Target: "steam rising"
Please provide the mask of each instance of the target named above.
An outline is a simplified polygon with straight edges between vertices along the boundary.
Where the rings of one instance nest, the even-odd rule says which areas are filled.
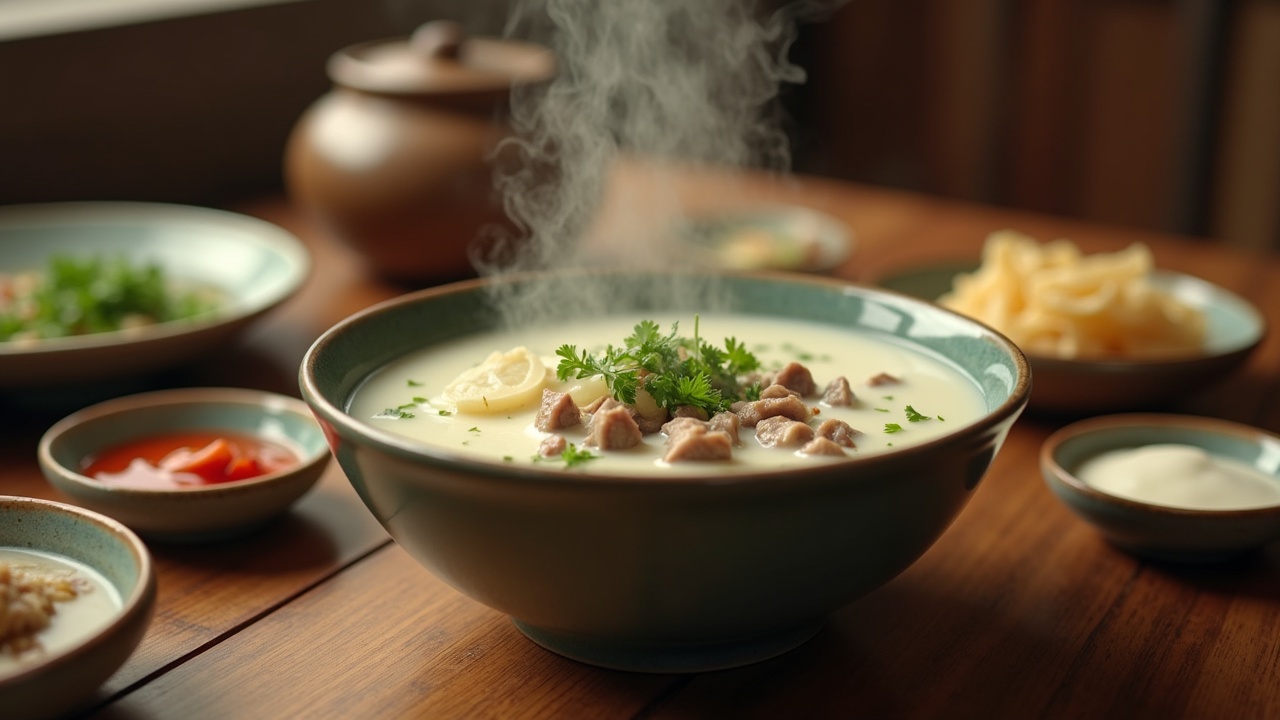
[[[628,269],[687,269],[690,259],[673,227],[680,214],[680,202],[670,178],[672,164],[788,170],[791,155],[775,104],[780,84],[803,82],[804,71],[786,59],[800,5],[793,4],[767,15],[751,0],[525,0],[511,15],[506,34],[540,42],[554,50],[560,70],[551,84],[513,92],[511,114],[515,136],[500,153],[498,188],[508,214],[526,235],[475,261],[483,275],[500,276],[522,271],[609,266]],[[519,306],[515,322],[530,321],[567,302],[620,300],[604,294],[613,284],[575,283],[583,298],[564,298],[564,285],[549,299],[523,289],[517,303],[500,297],[503,307]],[[697,293],[696,301],[712,310],[712,289],[677,283],[653,290],[660,295]],[[608,192],[620,161],[630,169],[626,195]],[[611,222],[605,228],[596,224],[603,198],[610,197]]]

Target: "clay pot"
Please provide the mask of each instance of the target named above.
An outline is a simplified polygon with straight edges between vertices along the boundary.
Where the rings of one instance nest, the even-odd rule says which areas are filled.
[[[392,279],[416,282],[446,281],[476,274],[467,256],[470,247],[495,231],[513,232],[494,187],[495,148],[511,134],[503,115],[513,85],[546,82],[556,70],[551,52],[538,45],[465,35],[456,23],[438,22],[422,26],[412,37],[359,44],[337,51],[326,67],[335,86],[304,113],[291,133],[285,152],[285,180],[290,199],[344,243],[357,250],[379,274]]]

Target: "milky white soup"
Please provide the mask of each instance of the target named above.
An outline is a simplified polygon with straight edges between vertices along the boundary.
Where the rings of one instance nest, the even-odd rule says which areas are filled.
[[[60,555],[10,547],[0,547],[0,565],[7,565],[16,578],[18,572],[42,585],[59,580],[67,580],[74,592],[73,598],[52,602],[52,613],[47,615],[48,625],[31,636],[24,634],[20,642],[18,635],[4,634],[5,642],[0,643],[0,678],[21,670],[27,664],[76,645],[110,623],[123,609],[123,600],[113,585],[97,571],[82,563]],[[1,588],[0,596],[7,595],[11,587],[7,584]]]
[[[893,340],[799,320],[735,315],[700,315],[698,337],[724,348],[724,338],[735,337],[760,359],[765,371],[774,371],[795,360],[809,368],[820,391],[834,377],[845,376],[857,398],[851,407],[831,407],[813,396],[804,400],[820,412],[807,422],[814,426],[831,417],[843,420],[859,432],[846,457],[874,455],[937,438],[981,417],[986,410],[978,385],[949,363]],[[565,465],[563,460],[536,457],[540,443],[548,434],[534,428],[538,402],[496,413],[465,412],[443,398],[444,388],[462,373],[484,361],[492,353],[524,345],[544,360],[552,390],[565,390],[567,384],[555,380],[556,349],[565,343],[597,352],[608,344],[621,345],[638,321],[651,318],[666,332],[678,320],[680,335],[693,337],[694,316],[629,315],[564,322],[555,326],[487,332],[426,348],[393,361],[368,378],[353,394],[347,412],[366,423],[451,452],[486,459],[551,468]],[[764,448],[754,438],[754,429],[743,426],[731,460],[664,463],[665,434],[646,435],[640,447],[623,450],[587,449],[598,458],[574,466],[594,473],[639,474],[737,473],[747,470],[806,466],[833,460],[829,457],[801,455],[792,448]],[[584,425],[556,431],[580,449],[586,436]],[[898,383],[870,386],[867,381],[884,372],[897,378]]]

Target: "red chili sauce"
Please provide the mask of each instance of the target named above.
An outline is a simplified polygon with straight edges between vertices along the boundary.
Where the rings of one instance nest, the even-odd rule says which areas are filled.
[[[108,484],[155,489],[169,489],[222,483],[252,478],[278,471],[299,464],[298,455],[282,444],[247,435],[222,432],[187,432],[149,436],[110,448],[83,460],[83,474]]]

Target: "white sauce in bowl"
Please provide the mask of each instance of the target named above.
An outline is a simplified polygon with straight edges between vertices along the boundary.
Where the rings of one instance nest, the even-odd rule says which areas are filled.
[[[21,670],[24,665],[76,645],[107,625],[123,609],[123,600],[114,586],[96,570],[84,564],[61,555],[11,547],[0,547],[0,563],[6,564],[14,570],[44,577],[71,578],[78,591],[71,600],[55,602],[49,624],[35,635],[36,646],[15,655],[7,646],[0,646],[0,678]]]
[[[1266,507],[1280,504],[1280,480],[1240,461],[1214,455],[1198,447],[1179,444],[1155,444],[1140,447],[1106,452],[1083,463],[1075,474],[1086,484],[1111,495],[1156,505],[1185,509],[1230,510]]]
[[[726,314],[702,314],[699,321],[699,337],[721,347],[728,336],[742,341],[763,363],[766,370],[776,370],[794,359],[809,368],[820,390],[836,376],[845,376],[858,399],[852,407],[831,407],[812,397],[804,400],[821,411],[809,424],[836,417],[861,431],[847,457],[876,454],[938,438],[980,418],[987,408],[977,384],[950,363],[892,339],[800,320]],[[555,368],[555,349],[565,343],[595,352],[609,343],[620,346],[638,321],[652,318],[666,332],[677,319],[681,335],[693,336],[694,318],[690,316],[628,316],[566,321],[556,326],[483,333],[409,354],[378,370],[355,391],[347,411],[362,422],[453,452],[494,461],[531,464],[544,434],[532,426],[538,405],[498,414],[464,414],[440,399],[442,389],[459,374],[484,360],[491,353],[522,345],[547,360],[548,367]],[[831,459],[801,455],[789,449],[763,448],[755,441],[752,429],[744,427],[730,461],[663,463],[665,434],[647,435],[641,447],[618,451],[591,450],[602,457],[577,466],[589,471],[622,474],[692,474],[735,473],[743,470],[814,465]],[[883,372],[902,380],[898,383],[871,387],[866,381]],[[562,430],[568,441],[580,446],[585,433],[581,427]],[[406,406],[408,417],[386,417],[384,410]],[[905,409],[908,405],[929,419],[911,421]],[[543,467],[563,466],[563,461],[536,461]],[[900,429],[886,433],[889,423]]]

